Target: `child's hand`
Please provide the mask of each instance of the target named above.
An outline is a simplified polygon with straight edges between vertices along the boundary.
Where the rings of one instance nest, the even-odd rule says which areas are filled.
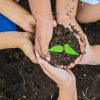
[[[75,77],[73,73],[68,69],[66,70],[56,67],[53,66],[46,61],[41,58],[37,52],[36,51],[36,55],[38,62],[41,66],[44,72],[53,80],[61,87],[64,85],[68,85],[68,87],[71,83],[72,85],[74,81],[75,83]]]
[[[64,26],[69,28],[70,29],[71,29],[71,25],[74,23],[76,23],[75,18],[77,10],[77,8],[78,0],[73,0],[75,1],[71,0],[57,0],[56,7],[57,7],[56,11],[57,17],[57,21],[59,24],[63,24]]]
[[[76,85],[76,80],[74,75],[69,69],[65,70],[60,68],[55,67],[51,65],[46,61],[41,58],[40,57],[36,51],[36,55],[38,62],[42,68],[45,73],[46,74],[53,80],[58,84],[59,88],[59,96],[58,100],[77,100],[77,96]]]
[[[59,24],[63,24],[64,26],[69,28],[71,30],[69,31],[74,31],[76,33],[80,35],[83,41],[84,47],[85,47],[86,43],[83,31],[77,22],[75,18],[76,16],[78,1],[79,0],[57,0],[57,2],[56,7],[57,7],[56,11],[57,17],[57,21]],[[81,51],[84,51],[85,48],[82,48],[83,50]]]
[[[45,21],[44,19],[42,22],[42,18],[40,22],[39,19],[36,24],[36,32],[35,43],[35,47],[36,51],[40,54],[39,55],[49,61],[50,60],[50,56],[48,50],[49,43],[52,37],[53,33],[53,27],[56,26],[56,22],[52,20]]]
[[[34,45],[31,40],[30,38],[32,37],[30,33],[26,32],[1,32],[0,35],[0,49],[16,48],[20,48],[25,54],[25,55],[29,57],[32,62],[36,63],[37,62],[34,52]]]
[[[33,45],[34,40],[33,39],[35,38],[31,36],[32,35],[27,32],[24,32],[20,34],[20,37],[18,43],[18,48],[20,48],[24,53],[28,58],[29,56],[29,58],[33,63],[37,63],[37,62],[34,51],[34,43]],[[30,40],[32,39],[33,41]]]
[[[77,58],[74,63],[72,63],[67,67],[70,68],[71,68],[78,64],[84,64],[95,65],[95,58],[93,50],[93,49],[92,45],[91,47],[87,39],[87,37],[84,33],[86,42],[86,49],[85,47],[84,53]],[[80,41],[80,37],[81,36],[77,35],[76,36],[79,42],[81,50],[83,47],[84,49],[84,44]]]
[[[36,29],[35,44],[35,48],[36,50],[42,58],[45,58],[46,60],[50,60],[50,55],[48,51],[48,49],[49,43],[52,37],[53,31],[53,27],[56,26],[56,23],[53,18],[52,13],[51,6],[50,2],[51,4],[50,0],[42,0],[44,1],[40,0],[28,0],[29,2],[30,7],[33,15],[35,19]]]

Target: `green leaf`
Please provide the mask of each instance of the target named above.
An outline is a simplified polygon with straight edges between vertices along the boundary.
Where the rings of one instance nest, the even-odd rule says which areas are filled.
[[[64,49],[66,53],[74,55],[78,55],[78,54],[75,50],[71,48],[69,44],[66,43],[64,46]]]
[[[63,46],[59,45],[58,45],[51,47],[49,50],[49,51],[54,52],[63,52],[64,49]]]

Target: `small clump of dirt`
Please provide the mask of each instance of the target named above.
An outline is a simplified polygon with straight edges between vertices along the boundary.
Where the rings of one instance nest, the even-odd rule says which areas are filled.
[[[50,62],[51,64],[56,66],[57,65],[62,65],[66,66],[70,64],[72,62],[74,62],[77,57],[81,54],[79,42],[78,41],[74,34],[74,32],[69,31],[69,29],[64,27],[63,25],[59,24],[53,29],[53,36],[50,42],[49,47],[49,51],[50,49],[51,48],[55,46],[60,46],[64,47],[65,44],[68,44],[70,48],[74,50],[78,55],[66,53],[65,50],[65,48],[63,51],[59,52],[50,51],[51,58]],[[59,51],[58,49],[57,51]]]

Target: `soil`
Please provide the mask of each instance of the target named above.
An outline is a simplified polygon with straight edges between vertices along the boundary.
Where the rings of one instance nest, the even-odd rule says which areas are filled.
[[[8,50],[1,50],[0,53],[0,100],[57,100],[58,93],[58,89],[57,86],[50,78],[45,75],[39,65],[33,64],[23,53],[23,52],[18,49],[10,49]],[[78,99],[79,100],[100,100],[100,65],[96,66],[90,65],[92,66],[86,65],[77,65],[73,70],[77,80]],[[100,44],[100,22],[98,22],[94,23],[81,25],[83,29],[86,34],[91,45],[93,45]],[[27,1],[26,0],[22,0],[21,3],[26,9],[27,5]]]
[[[62,65],[66,66],[70,64],[70,63],[75,61],[75,60],[80,54],[81,53],[79,44],[77,39],[74,34],[74,32],[69,32],[71,31],[67,28],[64,28],[64,26],[59,24],[54,28],[53,32],[53,36],[50,42],[49,48],[50,48],[54,46],[59,45],[64,46],[65,43],[66,45],[66,43],[70,45],[70,47],[74,49],[78,54],[79,55],[74,55],[66,53],[64,49],[63,52],[52,52],[51,50],[50,54],[51,58],[50,63],[54,65]]]

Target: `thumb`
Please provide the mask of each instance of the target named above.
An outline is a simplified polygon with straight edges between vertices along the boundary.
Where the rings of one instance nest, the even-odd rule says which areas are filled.
[[[57,23],[54,19],[53,21],[53,27],[56,27],[57,25]]]
[[[27,44],[27,47],[26,45],[21,48],[24,53],[33,63],[37,63],[37,60],[34,52],[34,48],[33,48],[32,44]]]
[[[53,72],[54,73],[56,69],[57,68],[53,66],[43,59],[41,58],[37,52],[38,51],[35,51],[38,62],[45,71],[51,76]]]

